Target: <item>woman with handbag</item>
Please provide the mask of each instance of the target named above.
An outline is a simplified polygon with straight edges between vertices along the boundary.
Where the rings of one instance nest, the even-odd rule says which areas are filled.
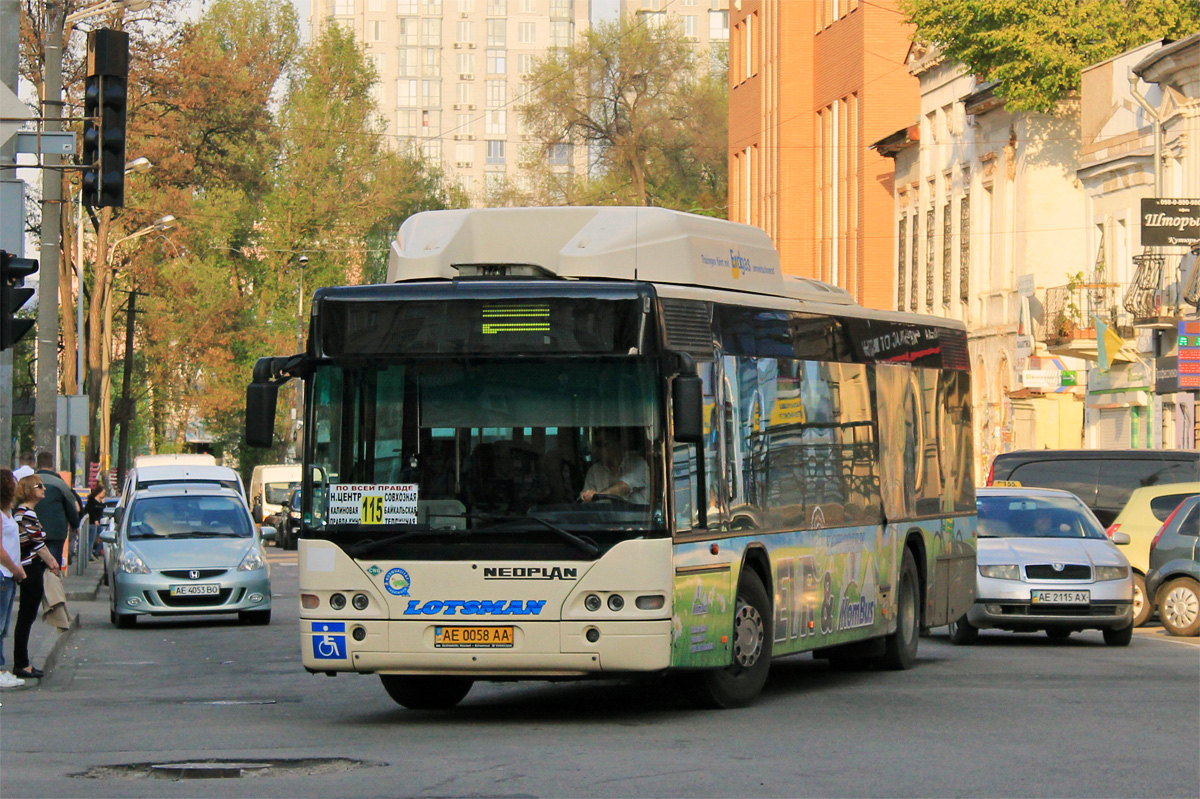
[[[46,547],[43,532],[34,507],[45,495],[45,488],[41,474],[36,473],[19,480],[16,493],[16,506],[13,516],[19,526],[21,563],[27,578],[20,584],[20,588],[14,636],[14,676],[21,679],[40,679],[45,673],[30,663],[28,645],[32,626],[38,615],[44,593],[44,574],[47,569],[55,573],[59,572],[58,562]]]

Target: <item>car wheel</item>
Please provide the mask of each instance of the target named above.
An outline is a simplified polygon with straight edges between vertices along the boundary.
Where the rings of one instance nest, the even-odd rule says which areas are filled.
[[[1135,572],[1133,576],[1134,587],[1132,608],[1133,612],[1133,626],[1138,627],[1144,624],[1149,618],[1153,610],[1153,604],[1147,597],[1146,585],[1144,576]]]
[[[130,614],[119,614],[114,612],[114,623],[117,628],[124,629],[128,629],[134,627],[137,621],[137,616]]]
[[[238,613],[239,622],[244,624],[259,625],[269,625],[271,618],[271,610],[261,610],[259,611],[242,611]]]
[[[297,549],[297,531],[294,527],[289,527],[287,537],[286,549],[293,551]]]
[[[473,679],[460,677],[409,676],[396,675],[380,675],[381,682],[389,695],[395,702],[406,708],[416,710],[435,710],[446,709],[456,706],[469,692],[473,684]]]
[[[746,706],[760,693],[768,677],[772,649],[771,618],[771,602],[762,581],[754,571],[745,568],[738,586],[731,639],[733,646],[733,662],[728,667],[703,671],[694,675],[693,692],[695,701],[702,706],[717,708],[732,708]]]
[[[1130,624],[1123,628],[1119,629],[1107,629],[1103,630],[1103,636],[1106,645],[1113,646],[1128,646],[1131,642],[1133,637],[1134,625]]]
[[[1160,620],[1169,633],[1178,636],[1197,636],[1200,631],[1200,584],[1190,578],[1180,577],[1167,582],[1158,592]]]
[[[1070,637],[1072,630],[1063,628],[1059,628],[1049,628],[1045,630],[1047,637],[1055,641],[1062,641],[1066,640]]]
[[[890,670],[904,670],[911,669],[915,663],[919,640],[920,622],[920,599],[919,576],[911,549],[905,548],[900,570],[899,589],[897,597],[897,630],[885,639],[886,649],[878,663]]]
[[[974,643],[978,640],[979,634],[979,629],[973,626],[968,620],[965,614],[957,620],[950,623],[949,628],[950,640],[957,645],[966,645]]]

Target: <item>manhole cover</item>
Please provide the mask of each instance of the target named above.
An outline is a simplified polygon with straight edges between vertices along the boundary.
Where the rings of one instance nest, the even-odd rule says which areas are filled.
[[[348,758],[301,758],[293,759],[226,760],[213,759],[160,763],[137,763],[95,767],[71,776],[88,779],[165,779],[174,780],[197,779],[224,779],[277,776],[300,776],[339,773],[359,768],[387,765]]]

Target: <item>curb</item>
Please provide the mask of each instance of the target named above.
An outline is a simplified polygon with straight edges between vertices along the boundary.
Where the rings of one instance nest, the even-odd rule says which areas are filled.
[[[81,626],[80,615],[76,613],[70,617],[70,624],[67,630],[58,633],[50,651],[45,655],[42,668],[47,677],[51,676],[56,667],[62,651],[75,632]]]

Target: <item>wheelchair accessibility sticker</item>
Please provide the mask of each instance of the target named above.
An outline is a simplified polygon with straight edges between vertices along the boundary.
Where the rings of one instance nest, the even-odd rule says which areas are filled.
[[[313,622],[312,629],[313,658],[318,659],[347,659],[347,648],[344,622],[329,622],[323,623]]]

